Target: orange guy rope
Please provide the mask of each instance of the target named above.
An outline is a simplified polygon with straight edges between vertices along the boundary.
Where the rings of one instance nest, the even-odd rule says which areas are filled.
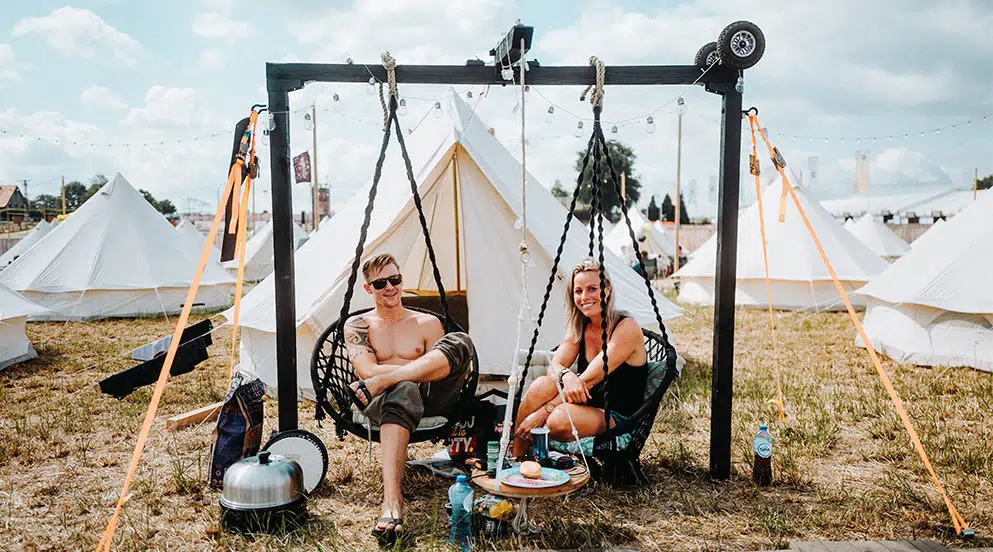
[[[238,230],[236,244],[236,252],[238,256],[238,265],[236,281],[236,286],[232,322],[231,367],[231,377],[234,377],[237,355],[240,306],[243,288],[245,265],[245,257],[247,246],[247,210],[252,184],[252,172],[251,165],[255,157],[255,118],[250,121],[251,140],[250,153],[248,158],[249,170],[240,204],[240,215],[238,219]],[[232,170],[236,176],[241,171],[234,171],[240,167],[240,162]]]
[[[807,216],[789,182],[782,166],[775,164],[783,179],[787,192],[791,197],[826,267],[867,350],[886,391],[889,395],[915,449],[921,458],[933,482],[939,491],[948,510],[957,534],[961,536],[971,536],[972,532],[953,504],[933,467],[899,395],[883,367],[875,350],[867,336],[862,325],[820,243]],[[759,126],[757,116],[749,115],[754,118],[771,155],[775,155],[772,144]]]
[[[752,115],[748,115],[751,134],[752,146],[750,165],[751,172],[754,176],[756,190],[763,258],[765,282],[767,292],[769,316],[774,354],[774,361],[776,388],[777,393],[776,402],[778,410],[778,418],[780,427],[785,424],[785,416],[783,396],[781,384],[781,376],[778,346],[776,338],[774,314],[772,304],[771,282],[770,284],[766,234],[764,227],[764,215],[763,208],[755,131],[756,122]],[[785,216],[784,205],[780,206],[780,222],[784,221]]]
[[[239,158],[236,164],[237,171],[232,170],[221,198],[201,255],[194,278],[189,289],[166,356],[152,395],[148,410],[139,433],[127,474],[113,514],[107,525],[97,548],[97,552],[110,552],[118,520],[124,504],[129,498],[128,491],[134,477],[156,413],[158,405],[171,369],[201,281],[202,276],[210,257],[218,229],[220,228],[227,202],[236,184],[235,173],[239,173],[243,159]],[[253,111],[251,120],[254,124],[258,114]],[[246,143],[247,136],[243,136],[242,141],[243,147]]]

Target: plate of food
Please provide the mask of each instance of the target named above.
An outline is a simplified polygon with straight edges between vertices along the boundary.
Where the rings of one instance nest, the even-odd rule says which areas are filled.
[[[501,471],[501,482],[514,487],[535,489],[556,487],[567,483],[570,479],[570,474],[557,469],[542,467],[534,462],[524,462],[519,466]]]

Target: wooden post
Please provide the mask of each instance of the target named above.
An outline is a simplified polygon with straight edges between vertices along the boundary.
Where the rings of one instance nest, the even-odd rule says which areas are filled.
[[[316,137],[316,105],[312,104],[311,122],[312,124],[312,145],[313,153],[311,163],[312,161],[312,207],[313,229],[317,231],[319,223],[317,213],[319,203],[318,190],[318,177]]]
[[[673,272],[679,271],[680,266],[679,242],[680,232],[681,204],[680,182],[681,178],[681,130],[684,107],[683,99],[679,97],[678,129],[677,132],[677,166],[675,200],[675,255],[673,268]]]

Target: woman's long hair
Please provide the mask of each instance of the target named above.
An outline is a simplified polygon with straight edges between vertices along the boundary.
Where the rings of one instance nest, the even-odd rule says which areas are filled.
[[[566,316],[567,332],[572,338],[574,342],[579,342],[582,337],[585,327],[589,319],[575,306],[574,289],[576,275],[583,272],[598,272],[601,268],[599,263],[592,258],[586,258],[574,267],[566,290]],[[602,322],[607,324],[608,334],[612,332],[618,321],[625,313],[616,309],[612,283],[608,272],[604,268],[604,288],[600,293],[607,293],[606,312],[601,314]]]

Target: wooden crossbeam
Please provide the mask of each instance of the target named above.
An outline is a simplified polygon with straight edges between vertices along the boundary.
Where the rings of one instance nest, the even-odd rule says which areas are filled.
[[[167,418],[166,423],[166,429],[169,431],[175,431],[191,425],[208,421],[212,421],[216,419],[223,406],[224,402],[219,402],[188,412]]]

